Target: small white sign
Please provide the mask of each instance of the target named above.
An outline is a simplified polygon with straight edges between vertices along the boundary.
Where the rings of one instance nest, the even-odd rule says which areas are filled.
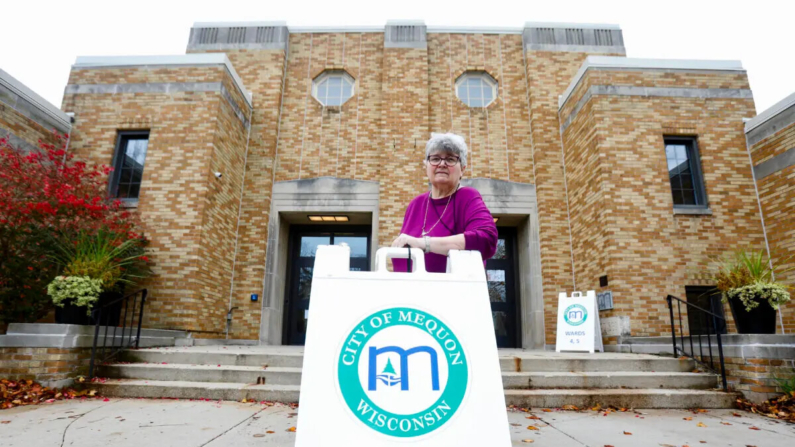
[[[594,291],[588,291],[584,297],[581,292],[573,292],[569,298],[564,291],[559,294],[556,347],[556,352],[569,351],[583,351],[592,353],[596,350],[604,351],[602,340],[596,296]]]
[[[414,271],[410,273],[390,272],[386,270],[387,258],[407,257],[408,249],[382,248],[376,254],[376,272],[349,272],[350,249],[342,246],[320,246],[315,261],[301,383],[296,446],[360,446],[375,447],[398,446],[510,446],[510,435],[486,279],[481,256],[478,251],[450,251],[447,274],[425,272],[423,252],[411,249]]]

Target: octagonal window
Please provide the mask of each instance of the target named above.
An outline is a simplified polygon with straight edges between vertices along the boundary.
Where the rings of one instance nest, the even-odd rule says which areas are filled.
[[[497,81],[486,72],[467,72],[460,76],[456,82],[456,92],[459,99],[470,107],[485,107],[492,103],[496,97],[497,93]]]
[[[353,96],[354,86],[355,81],[349,74],[343,71],[327,71],[316,78],[313,82],[313,95],[319,102],[325,106],[340,106]]]

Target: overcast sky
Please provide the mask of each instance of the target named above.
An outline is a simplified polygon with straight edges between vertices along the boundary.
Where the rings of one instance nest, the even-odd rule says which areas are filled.
[[[448,1],[426,0],[358,0],[354,1],[266,0],[249,1],[223,0],[206,1],[140,0],[132,2],[71,0],[66,1],[0,0],[0,67],[54,104],[60,106],[70,67],[77,56],[184,54],[191,25],[198,21],[286,21],[289,26],[328,26],[383,25],[387,20],[420,19],[428,25],[447,26],[487,26],[522,27],[526,21],[596,23],[618,24],[622,28],[628,57],[740,60],[747,71],[759,113],[795,91],[795,46],[793,42],[793,1],[673,1],[618,1],[596,0],[534,1],[470,0]]]

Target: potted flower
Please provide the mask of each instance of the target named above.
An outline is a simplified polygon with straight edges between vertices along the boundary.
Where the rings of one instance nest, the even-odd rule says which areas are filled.
[[[131,285],[151,275],[147,258],[144,254],[146,241],[143,237],[127,238],[127,234],[121,234],[102,229],[94,234],[83,232],[73,241],[67,241],[64,237],[57,244],[57,254],[52,258],[61,269],[61,274],[48,285],[48,292],[56,306],[56,322],[68,324],[92,324],[91,313],[93,308],[111,303],[122,297],[126,286]],[[109,308],[103,319],[103,324],[118,325],[122,303],[118,302]]]
[[[763,251],[751,251],[741,250],[725,256],[717,261],[714,276],[716,287],[721,293],[723,301],[729,303],[737,330],[741,334],[776,334],[776,310],[783,304],[790,300],[790,293],[787,286],[775,281],[773,269]]]

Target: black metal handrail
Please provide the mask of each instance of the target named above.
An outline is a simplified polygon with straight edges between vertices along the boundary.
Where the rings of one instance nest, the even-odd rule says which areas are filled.
[[[725,318],[711,310],[707,310],[669,294],[666,299],[668,303],[671,321],[671,330],[674,356],[682,355],[691,358],[701,365],[721,376],[723,390],[728,392],[727,380],[721,336],[721,330],[726,327]],[[688,329],[688,334],[684,336],[681,305],[686,304],[686,311],[700,313],[707,319],[707,338],[709,362],[707,362],[704,353],[702,339],[703,333],[696,334],[698,338],[699,356],[695,354],[692,331]],[[715,364],[713,356],[711,339],[713,330],[717,341],[717,348],[719,359],[719,369]],[[677,347],[677,339],[674,314],[674,300],[676,300],[679,326],[679,336],[681,347]],[[689,338],[690,352],[686,352],[685,337]]]
[[[92,315],[95,325],[94,337],[89,368],[89,379],[93,378],[97,362],[104,363],[116,356],[120,351],[133,347],[138,349],[144,310],[144,306],[147,293],[147,289],[141,289],[126,296],[119,298],[93,310]],[[104,334],[100,337],[100,330],[104,324]],[[137,331],[133,335],[135,328],[137,325]],[[107,345],[110,337],[110,346]],[[101,353],[97,356],[100,349]]]

